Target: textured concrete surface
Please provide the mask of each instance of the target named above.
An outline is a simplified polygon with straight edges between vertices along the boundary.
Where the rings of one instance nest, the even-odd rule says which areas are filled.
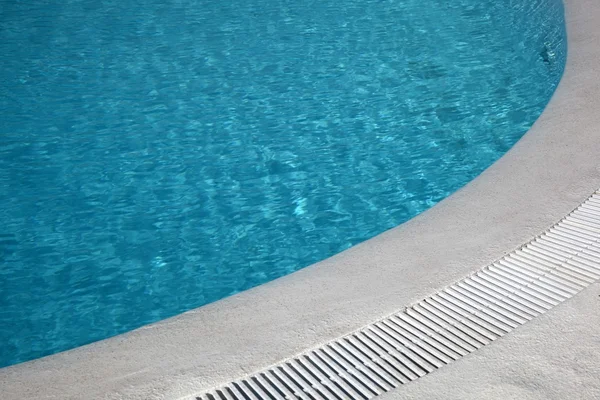
[[[554,97],[539,120],[515,147],[474,181],[427,212],[398,227],[338,255],[293,274],[254,289],[167,320],[116,337],[56,355],[0,370],[0,397],[5,400],[33,398],[40,399],[181,399],[271,364],[352,331],[420,299],[494,261],[554,224],[600,187],[600,2],[596,0],[566,0],[569,54],[565,74]],[[386,396],[404,396],[408,398],[558,398],[561,383],[579,391],[567,398],[598,399],[597,384],[590,383],[600,363],[596,347],[600,324],[593,312],[594,287],[544,316],[471,356]],[[450,375],[458,376],[469,388],[451,389]],[[564,331],[562,336],[555,332],[540,337],[537,333],[558,326]],[[579,348],[574,357],[569,348]],[[520,354],[508,354],[513,349],[519,350]]]

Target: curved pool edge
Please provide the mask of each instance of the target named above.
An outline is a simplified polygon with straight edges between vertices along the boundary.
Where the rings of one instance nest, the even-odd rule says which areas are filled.
[[[355,330],[417,301],[499,258],[547,229],[575,208],[600,186],[600,47],[600,4],[593,0],[565,0],[568,48],[567,66],[560,85],[542,115],[527,134],[503,157],[472,182],[434,207],[404,224],[335,256],[295,273],[245,292],[158,323],[115,337],[69,351],[0,370],[0,389],[4,399],[22,399],[30,397],[41,399],[170,399],[185,398],[265,367]]]

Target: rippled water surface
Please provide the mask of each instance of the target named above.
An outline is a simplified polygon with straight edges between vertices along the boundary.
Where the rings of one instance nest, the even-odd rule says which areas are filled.
[[[536,120],[559,82],[565,58],[564,24],[560,0],[44,0],[32,1],[0,0],[0,367],[105,338],[194,308],[298,270],[410,219],[468,182],[508,150]]]

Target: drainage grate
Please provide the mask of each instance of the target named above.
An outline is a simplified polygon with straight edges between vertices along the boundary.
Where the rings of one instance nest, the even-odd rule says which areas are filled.
[[[202,400],[289,400],[369,399],[421,377],[486,345],[576,294],[600,277],[600,192],[599,190],[573,212],[540,236],[496,262],[410,307],[358,331],[259,372],[206,393],[195,399]]]

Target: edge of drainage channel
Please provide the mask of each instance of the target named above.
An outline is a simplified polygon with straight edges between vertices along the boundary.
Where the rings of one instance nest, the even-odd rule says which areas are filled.
[[[278,400],[291,399],[314,400],[363,400],[372,398],[424,376],[485,346],[570,298],[600,279],[600,189],[555,225],[527,243],[495,262],[417,303],[354,332],[265,369],[197,396],[197,400]]]

